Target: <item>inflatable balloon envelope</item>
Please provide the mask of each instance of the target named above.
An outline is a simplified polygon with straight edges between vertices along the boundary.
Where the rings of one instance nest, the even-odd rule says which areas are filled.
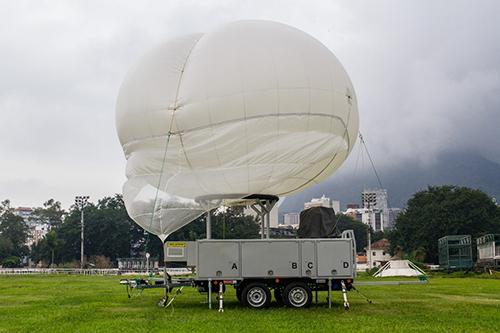
[[[225,25],[209,33],[187,35],[170,40],[149,52],[130,70],[120,89],[116,109],[116,128],[127,161],[126,170],[127,180],[123,187],[124,200],[129,214],[140,226],[164,240],[171,233],[197,218],[207,210],[253,194],[288,196],[319,182],[334,172],[344,161],[353,147],[358,134],[358,116],[355,92],[346,71],[331,51],[311,36],[290,26],[266,21],[240,21]]]

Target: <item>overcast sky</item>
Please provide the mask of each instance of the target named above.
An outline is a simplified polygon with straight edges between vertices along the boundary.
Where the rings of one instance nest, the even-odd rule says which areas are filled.
[[[201,1],[0,1],[0,200],[9,198],[15,206],[40,206],[46,199],[55,198],[68,208],[75,195],[90,195],[94,200],[121,191],[124,178],[125,160],[115,132],[114,117],[117,92],[126,72],[139,56],[161,42],[178,35],[208,31],[221,24],[240,19],[266,19],[292,25],[314,36],[335,53],[350,75],[357,93],[362,132],[379,167],[410,160],[420,163],[431,163],[434,156],[450,150],[471,150],[500,163],[500,2],[494,1]]]

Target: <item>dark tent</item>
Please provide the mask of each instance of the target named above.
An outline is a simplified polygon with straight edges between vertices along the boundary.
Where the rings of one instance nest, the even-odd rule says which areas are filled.
[[[336,221],[335,212],[332,208],[320,207],[313,207],[300,212],[300,222],[298,232],[298,238],[330,238],[336,236]]]

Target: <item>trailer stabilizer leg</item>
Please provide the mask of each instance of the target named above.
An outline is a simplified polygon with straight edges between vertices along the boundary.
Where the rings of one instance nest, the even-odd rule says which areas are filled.
[[[328,308],[331,308],[331,297],[332,283],[331,279],[328,279],[328,296],[327,294],[328,302]]]
[[[345,310],[349,310],[350,307],[349,304],[347,297],[347,289],[343,280],[341,280],[341,285],[343,297],[344,303],[344,308]]]
[[[212,280],[210,279],[208,279],[208,305],[209,309],[212,309]]]
[[[223,282],[219,282],[219,293],[218,297],[219,301],[219,307],[218,312],[224,312],[224,295],[223,297],[224,290],[224,286]]]

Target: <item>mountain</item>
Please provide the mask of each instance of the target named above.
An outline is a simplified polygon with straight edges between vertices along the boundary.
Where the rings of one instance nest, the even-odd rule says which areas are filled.
[[[426,188],[430,185],[456,185],[479,189],[494,197],[500,199],[500,164],[496,163],[476,154],[463,152],[461,153],[447,153],[439,155],[434,161],[425,164],[407,163],[402,163],[396,166],[378,170],[382,184],[388,190],[389,204],[393,207],[405,207],[407,201],[413,193]],[[281,215],[287,212],[298,212],[302,210],[304,202],[310,201],[314,197],[319,197],[324,194],[332,199],[339,200],[343,209],[349,203],[361,203],[361,190],[371,188],[379,188],[378,183],[373,171],[349,175],[348,170],[334,175],[325,181],[306,190],[286,198],[280,206],[279,210]]]

